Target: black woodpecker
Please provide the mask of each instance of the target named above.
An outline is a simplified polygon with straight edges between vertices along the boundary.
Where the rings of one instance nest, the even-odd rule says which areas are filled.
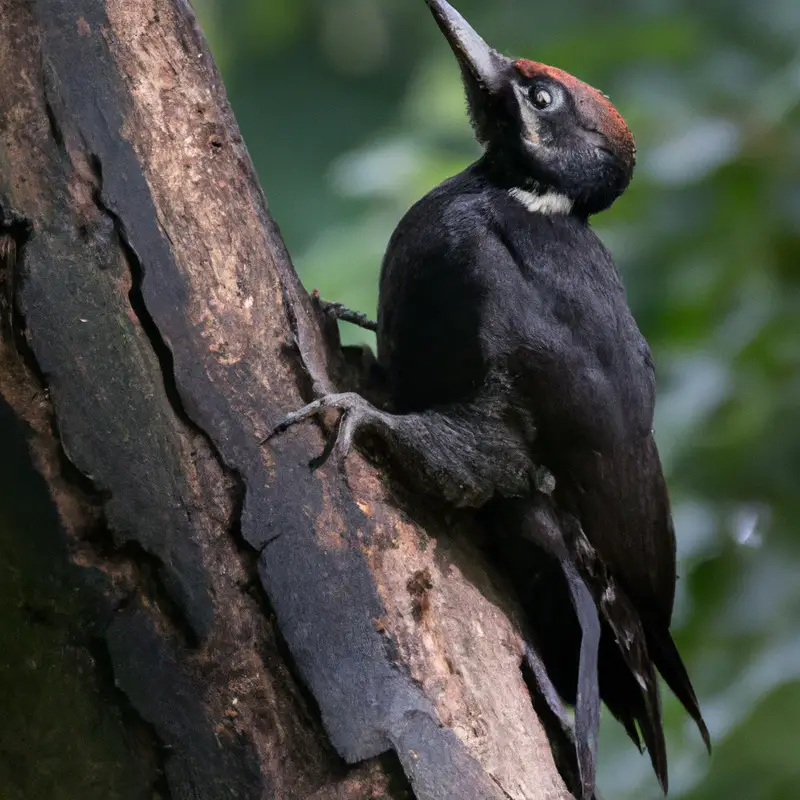
[[[392,402],[380,410],[355,393],[325,396],[281,421],[271,436],[330,407],[343,412],[332,457],[342,459],[361,430],[380,436],[407,471],[448,503],[477,509],[517,549],[504,560],[529,609],[532,642],[551,706],[565,701],[575,706],[574,738],[583,800],[593,796],[601,697],[640,748],[643,739],[661,786],[667,792],[667,765],[656,669],[693,717],[708,747],[709,737],[692,685],[669,631],[676,584],[676,549],[669,499],[652,431],[655,395],[654,369],[649,349],[628,307],[623,285],[608,251],[589,227],[588,217],[609,207],[628,187],[635,163],[635,143],[625,121],[603,94],[561,70],[531,61],[510,59],[491,48],[445,0],[426,1],[460,64],[474,131],[485,152],[477,162],[431,191],[407,212],[392,236],[382,265],[377,330],[378,356]]]

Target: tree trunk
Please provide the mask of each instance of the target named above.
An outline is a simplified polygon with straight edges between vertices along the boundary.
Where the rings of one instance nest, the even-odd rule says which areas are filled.
[[[0,0],[0,308],[1,544],[0,703],[6,716],[0,736],[0,795],[10,798],[518,798],[569,798],[521,673],[522,645],[511,600],[475,545],[469,519],[449,521],[400,499],[376,467],[354,452],[342,473],[332,466],[310,471],[308,461],[324,447],[320,425],[303,425],[265,448],[257,442],[282,415],[334,384],[341,361],[290,262],[264,201],[213,61],[186,0]]]

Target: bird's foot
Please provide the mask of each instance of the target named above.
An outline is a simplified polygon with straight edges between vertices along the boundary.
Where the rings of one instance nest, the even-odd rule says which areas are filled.
[[[373,331],[377,331],[377,322],[370,319],[365,313],[352,310],[348,308],[341,303],[323,300],[320,296],[318,290],[314,290],[312,296],[323,312],[334,319],[350,323],[367,330]]]
[[[330,409],[336,409],[342,412],[339,423],[338,431],[332,444],[330,443],[323,454],[313,464],[317,468],[331,458],[335,464],[340,465],[351,449],[355,434],[365,426],[373,426],[384,421],[384,415],[361,396],[353,392],[326,395],[289,414],[280,422],[273,429],[260,443],[264,444],[296,424],[305,421]]]

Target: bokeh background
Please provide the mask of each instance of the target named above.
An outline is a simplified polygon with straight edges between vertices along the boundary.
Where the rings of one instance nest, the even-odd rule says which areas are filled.
[[[461,0],[457,5],[489,42],[503,52],[558,65],[607,92],[638,137],[639,165],[631,189],[594,223],[624,274],[633,310],[655,353],[660,389],[656,431],[675,504],[681,576],[675,623],[676,637],[693,676],[717,747],[709,762],[698,737],[671,695],[665,697],[673,797],[688,800],[795,800],[800,795],[800,283],[800,0],[745,0]],[[379,263],[390,233],[404,211],[426,191],[476,158],[455,63],[422,0],[194,0],[272,209],[307,288],[374,315]],[[645,755],[641,758],[610,716],[602,727],[600,783],[607,799],[647,800],[661,796]],[[365,334],[349,326],[342,330],[350,341],[364,340]]]

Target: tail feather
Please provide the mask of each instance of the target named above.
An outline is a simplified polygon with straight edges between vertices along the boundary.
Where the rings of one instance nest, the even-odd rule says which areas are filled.
[[[663,730],[659,689],[655,665],[648,651],[647,640],[640,616],[626,594],[610,574],[596,552],[581,531],[575,539],[575,552],[578,558],[581,574],[585,576],[595,597],[603,619],[613,635],[612,653],[611,660],[607,658],[600,679],[603,698],[610,709],[621,721],[632,740],[641,749],[640,733],[645,742],[652,765],[661,786],[666,794],[668,783],[667,753]]]
[[[664,794],[668,794],[668,770],[666,748],[661,718],[660,696],[656,685],[653,696],[644,703],[647,709],[639,718],[639,723],[642,733],[654,771]]]
[[[655,667],[648,651],[646,638],[639,618],[625,595],[614,583],[612,579],[606,576],[606,584],[600,603],[602,613],[613,633],[619,654],[622,658],[638,690],[628,690],[627,712],[622,722],[631,737],[640,747],[639,737],[632,735],[631,729],[635,721],[647,748],[652,765],[664,793],[668,792],[668,771],[666,745],[663,730],[660,695]]]
[[[709,732],[701,713],[696,695],[685,667],[675,644],[668,630],[654,625],[648,627],[648,644],[655,664],[669,687],[690,715],[696,724],[710,755],[711,752],[711,741]]]
[[[597,668],[600,694],[610,711],[620,722],[641,753],[644,742],[655,773],[664,792],[668,790],[668,768],[657,670],[695,721],[710,752],[710,738],[688,675],[675,645],[663,621],[654,618],[633,602],[570,514],[559,514],[559,526],[565,536],[574,565],[589,591],[600,614],[601,632]],[[528,617],[537,651],[558,695],[567,703],[580,706],[580,689],[587,685],[588,674],[578,675],[582,639],[577,614],[564,613],[571,606],[569,585],[556,557],[530,544],[532,537],[528,531],[525,540],[510,537],[496,540],[504,569],[512,579],[528,612]],[[501,529],[520,530],[519,520],[510,520],[501,516]],[[592,741],[588,730],[581,730],[576,742],[580,756],[580,743]],[[532,515],[523,513],[522,517],[529,523]]]
[[[620,721],[629,737],[640,752],[640,754],[644,752],[644,749],[637,725],[638,716],[630,714],[626,708],[622,714],[614,714],[616,718]]]

